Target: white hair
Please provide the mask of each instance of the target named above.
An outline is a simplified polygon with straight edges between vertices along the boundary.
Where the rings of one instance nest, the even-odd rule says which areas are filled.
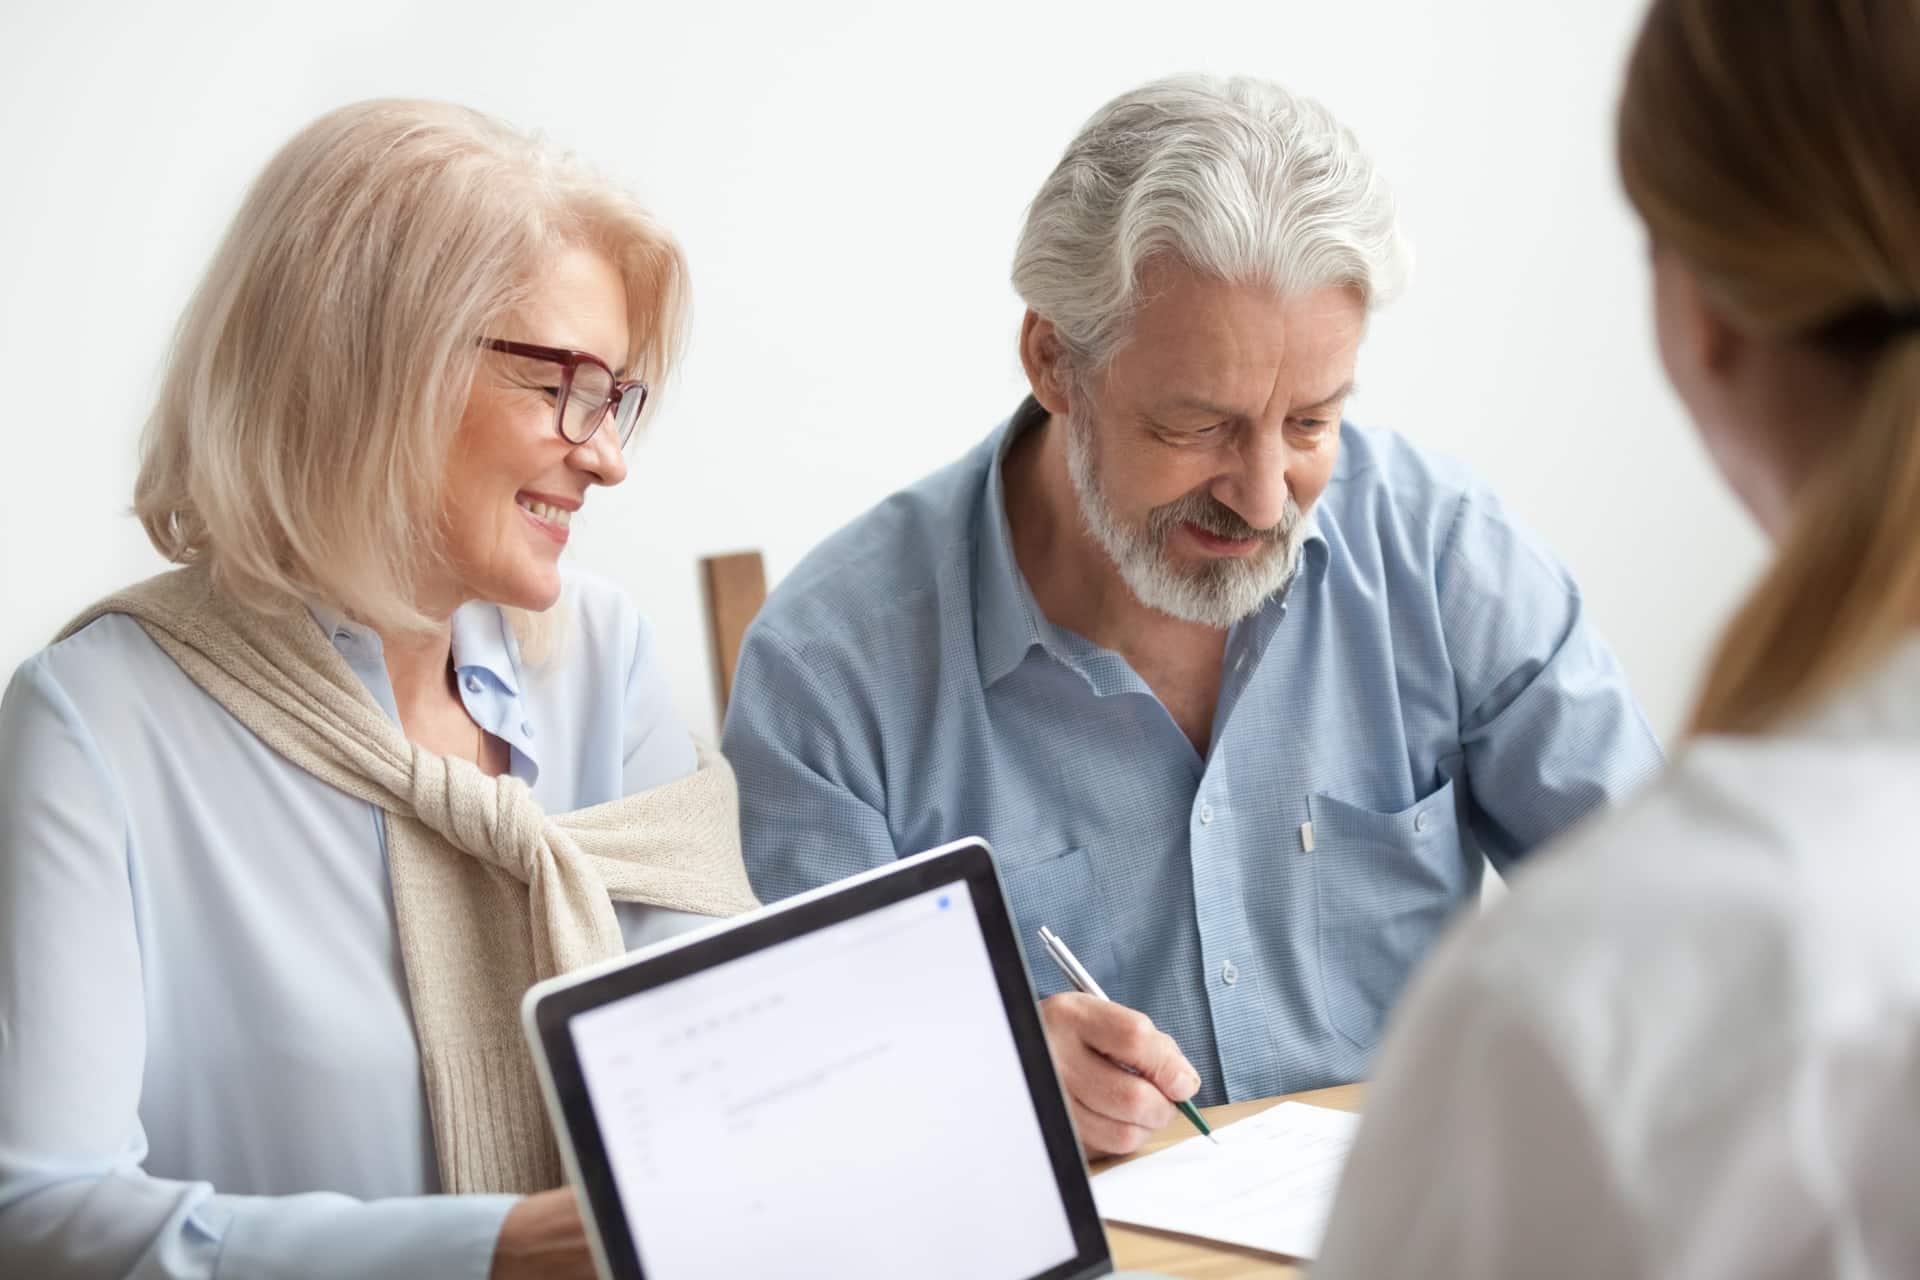
[[[1182,75],[1156,81],[1115,98],[1084,125],[1030,206],[1015,256],[1012,283],[1031,310],[1051,322],[1077,364],[1103,366],[1119,348],[1136,307],[1141,270],[1153,258],[1169,254],[1195,270],[1234,283],[1258,283],[1285,295],[1344,285],[1358,289],[1370,310],[1386,302],[1403,284],[1409,264],[1391,193],[1350,132],[1319,104],[1259,78]]]

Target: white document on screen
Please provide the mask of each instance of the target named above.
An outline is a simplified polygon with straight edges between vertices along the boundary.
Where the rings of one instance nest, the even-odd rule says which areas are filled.
[[[576,1016],[570,1027],[637,1254],[649,1280],[693,1280],[778,1275],[858,1280],[1004,1280],[1037,1275],[1075,1255],[1073,1234],[967,886],[960,881]]]
[[[1290,1101],[1215,1131],[1218,1147],[1196,1137],[1099,1174],[1092,1183],[1101,1216],[1114,1222],[1198,1236],[1301,1259],[1316,1256],[1360,1116]]]

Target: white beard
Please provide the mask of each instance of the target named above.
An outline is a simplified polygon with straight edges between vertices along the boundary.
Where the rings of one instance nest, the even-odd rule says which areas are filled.
[[[1178,566],[1168,557],[1167,544],[1174,529],[1185,519],[1207,528],[1206,507],[1219,507],[1217,501],[1197,493],[1152,511],[1143,528],[1125,524],[1114,513],[1101,486],[1092,427],[1070,413],[1065,424],[1069,473],[1084,524],[1106,552],[1131,592],[1142,604],[1180,620],[1223,630],[1252,615],[1290,583],[1298,567],[1304,541],[1305,515],[1290,495],[1277,530],[1253,533],[1270,538],[1270,545],[1247,557],[1219,557],[1192,569]],[[1249,536],[1245,527],[1233,530],[1230,536]]]

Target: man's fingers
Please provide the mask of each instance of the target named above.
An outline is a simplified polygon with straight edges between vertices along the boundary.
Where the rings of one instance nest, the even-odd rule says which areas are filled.
[[[1129,1073],[1081,1042],[1067,1057],[1062,1073],[1069,1095],[1081,1106],[1114,1122],[1137,1127],[1149,1132],[1171,1122],[1174,1117],[1172,1105],[1157,1086],[1143,1077]]]
[[[1098,1053],[1116,1063],[1135,1069],[1167,1098],[1176,1102],[1190,1098],[1200,1087],[1199,1077],[1170,1036],[1156,1029],[1144,1014],[1117,1004],[1096,1001],[1088,1008],[1074,1007],[1075,1028],[1083,1041]]]
[[[1077,1111],[1089,1113],[1108,1123],[1137,1131],[1124,1147],[1102,1146],[1106,1150],[1133,1150],[1146,1135],[1173,1120],[1173,1107],[1156,1085],[1143,1077],[1130,1073],[1096,1051],[1077,1035],[1068,1035],[1063,1043],[1054,1047],[1054,1060],[1065,1088]]]
[[[1086,1156],[1091,1159],[1107,1155],[1127,1155],[1139,1150],[1151,1135],[1152,1130],[1116,1121],[1075,1102],[1073,1106],[1073,1118]]]
[[[1040,1002],[1053,1062],[1071,1104],[1081,1140],[1089,1155],[1128,1153],[1137,1149],[1149,1135],[1173,1119],[1172,1107],[1159,1088],[1146,1079],[1129,1073],[1089,1045],[1085,1032],[1088,1018],[1104,1018],[1117,1007],[1077,993],[1063,993]]]

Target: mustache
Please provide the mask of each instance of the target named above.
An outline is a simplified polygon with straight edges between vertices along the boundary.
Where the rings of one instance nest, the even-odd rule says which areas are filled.
[[[1303,514],[1290,496],[1281,519],[1276,525],[1266,528],[1254,526],[1225,504],[1203,491],[1194,491],[1173,502],[1152,510],[1149,515],[1149,527],[1155,538],[1161,538],[1177,524],[1191,524],[1217,537],[1232,541],[1259,540],[1270,544],[1282,541],[1298,526]]]

